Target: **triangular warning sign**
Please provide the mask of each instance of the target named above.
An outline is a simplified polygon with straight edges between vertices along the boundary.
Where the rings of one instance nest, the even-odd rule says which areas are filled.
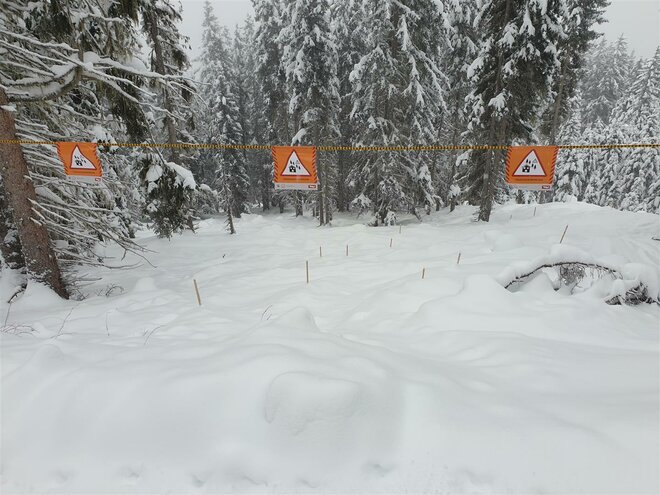
[[[308,177],[312,174],[307,170],[298,156],[295,149],[291,154],[281,175],[284,176],[297,176]]]
[[[64,170],[67,177],[73,180],[94,183],[100,183],[102,176],[102,165],[97,154],[97,144],[88,142],[57,142],[57,149],[58,155],[64,167]]]
[[[546,175],[540,160],[535,150],[531,150],[528,154],[523,160],[514,172],[513,176],[537,176],[542,177]]]
[[[83,154],[78,146],[76,146],[73,151],[71,157],[71,169],[84,170],[96,170],[95,165]]]

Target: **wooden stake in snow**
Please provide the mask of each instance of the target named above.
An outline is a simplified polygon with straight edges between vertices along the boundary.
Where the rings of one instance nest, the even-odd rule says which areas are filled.
[[[322,258],[323,257],[322,252],[322,246],[320,246],[319,249],[319,256]]]
[[[534,212],[533,216],[535,217],[536,215],[537,207],[534,208]]]
[[[422,271],[422,279],[425,279],[425,270],[426,272],[425,266]]]
[[[346,255],[348,258],[349,254],[349,246],[347,243],[346,248]]]
[[[306,281],[308,285],[310,281],[309,274],[309,261],[306,261]]]
[[[390,243],[389,247],[391,248],[393,244],[393,238],[390,239]]]
[[[457,265],[460,264],[461,256],[461,252],[458,253],[457,261]]]
[[[198,285],[196,279],[193,279],[194,290],[195,290],[197,301],[199,306],[203,305],[202,304],[200,294],[198,287]]]
[[[560,241],[560,244],[562,244],[566,234],[569,227],[568,224],[565,228]]]

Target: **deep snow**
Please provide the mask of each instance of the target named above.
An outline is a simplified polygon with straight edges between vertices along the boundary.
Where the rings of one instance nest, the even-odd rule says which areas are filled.
[[[525,263],[568,248],[613,265],[640,264],[647,277],[658,279],[660,243],[650,239],[660,231],[659,216],[621,212],[580,203],[535,206],[500,206],[489,224],[471,222],[472,208],[435,214],[420,224],[408,218],[402,227],[368,228],[351,216],[340,216],[331,228],[317,228],[312,218],[250,215],[237,222],[238,236],[227,236],[222,219],[203,221],[196,236],[189,232],[168,242],[142,233],[151,263],[129,270],[93,269],[88,275],[101,279],[82,289],[89,297],[82,301],[62,302],[44,288],[33,284],[12,306],[2,334],[2,493],[146,493],[325,492],[370,493],[655,493],[659,492],[660,384],[659,350],[660,312],[658,306],[607,306],[601,288],[574,295],[556,290],[544,274],[511,292],[503,288],[500,279]],[[6,272],[0,279],[0,314],[4,321],[15,280]],[[191,279],[198,280],[203,304],[198,308]],[[561,249],[556,247],[566,224],[570,226]],[[305,260],[309,260],[311,283],[305,284]]]

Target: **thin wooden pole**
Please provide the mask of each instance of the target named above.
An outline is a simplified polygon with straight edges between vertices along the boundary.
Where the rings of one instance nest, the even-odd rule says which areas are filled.
[[[193,279],[194,290],[195,290],[197,301],[199,306],[203,305],[202,304],[200,294],[198,287],[198,285],[196,279]]]
[[[425,279],[425,270],[426,272],[425,266],[422,271],[422,279]]]
[[[347,243],[346,248],[346,255],[348,258],[349,254],[349,246]]]
[[[536,216],[537,208],[536,206],[534,209],[534,212],[533,216],[535,217]]]
[[[319,256],[322,258],[323,257],[322,252],[322,246],[320,246],[319,249]]]
[[[390,243],[389,247],[391,248],[393,244],[393,238],[390,239]]]
[[[458,253],[457,261],[457,265],[460,264],[461,256],[461,252]]]
[[[569,227],[569,225],[568,224],[565,228],[560,241],[560,244],[562,244],[566,234]]]
[[[306,281],[308,285],[310,281],[309,274],[309,261],[306,261]]]

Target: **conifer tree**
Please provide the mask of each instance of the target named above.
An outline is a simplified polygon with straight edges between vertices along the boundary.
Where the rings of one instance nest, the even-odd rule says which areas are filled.
[[[340,98],[337,117],[339,133],[338,142],[340,146],[348,147],[356,142],[356,136],[360,131],[351,117],[354,99],[350,76],[355,66],[359,61],[364,51],[364,42],[367,31],[367,14],[364,9],[364,3],[357,0],[348,0],[331,3],[331,10],[332,28],[337,45],[338,59],[337,70],[339,98]],[[359,153],[341,149],[337,154],[337,172],[335,194],[335,201],[339,212],[346,211],[350,208],[353,191],[349,178],[354,167],[361,157]]]
[[[437,50],[439,15],[436,2],[411,2],[410,7],[391,0],[380,1],[370,0],[364,4],[367,17],[372,25],[366,40],[366,51],[351,74],[354,94],[353,118],[361,130],[359,144],[374,146],[405,146],[432,141],[435,137],[434,118],[444,106],[442,82],[444,78],[438,66]],[[427,206],[436,202],[428,165],[420,155],[413,153],[380,152],[367,155],[351,175],[359,193],[355,203],[359,208],[372,207],[375,215],[375,225],[395,222],[395,212],[401,208],[415,213],[419,203]]]
[[[159,95],[164,133],[154,133],[159,137],[164,134],[164,141],[172,145],[176,145],[181,134],[188,142],[192,141],[190,133],[183,132],[193,117],[189,110],[193,92],[192,86],[182,78],[189,65],[184,45],[187,41],[178,31],[177,24],[181,19],[181,13],[171,4],[171,0],[162,0],[158,2],[147,1],[139,3],[142,20],[142,28],[151,49],[150,64],[152,71],[165,76],[180,76],[182,80],[174,90],[156,81],[152,84]],[[169,237],[175,232],[181,231],[189,221],[191,203],[196,184],[192,176],[185,170],[184,161],[178,148],[172,147],[167,150],[167,158],[161,153],[146,153],[137,158],[142,166],[141,178],[147,182],[147,212],[155,224],[155,230],[160,236]]]
[[[476,0],[453,0],[446,2],[443,16],[443,34],[442,41],[439,45],[442,52],[442,61],[447,79],[446,103],[447,111],[438,115],[437,128],[440,142],[453,145],[461,142],[461,137],[467,128],[470,116],[465,107],[465,100],[471,90],[471,83],[467,75],[469,66],[477,55],[477,35],[475,31],[475,19],[478,9]],[[437,193],[444,203],[449,203],[452,211],[459,197],[462,187],[466,187],[464,170],[469,154],[459,151],[441,153],[438,160],[437,181]],[[439,200],[436,209],[440,207]]]
[[[630,85],[630,76],[633,66],[626,39],[622,35],[613,46],[604,40],[597,44],[590,59],[582,86],[583,96],[585,104],[583,115],[586,123],[593,123],[598,119],[605,125],[609,124],[611,115],[617,103],[624,93],[624,89]]]
[[[505,146],[514,140],[529,141],[535,124],[534,120],[541,109],[554,78],[558,64],[557,53],[557,44],[564,35],[561,26],[561,13],[565,10],[564,1],[550,2],[539,0],[486,0],[479,15],[481,32],[480,53],[468,70],[475,86],[469,97],[468,104],[473,116],[470,128],[476,139],[486,145]],[[503,151],[496,149],[485,152],[480,152],[472,154],[471,195],[472,201],[479,202],[479,220],[488,221],[499,190],[502,177]]]
[[[201,93],[205,106],[205,115],[203,123],[206,142],[216,142],[232,145],[242,145],[243,133],[239,120],[239,110],[232,86],[230,39],[227,28],[220,28],[210,3],[206,1],[203,25],[203,49],[201,58],[202,66],[199,76],[202,87]],[[226,201],[226,206],[234,217],[240,218],[241,214],[247,211],[247,203],[249,188],[249,178],[246,170],[244,153],[238,148],[228,148],[204,155],[209,162],[207,168],[212,170],[212,185],[221,191],[228,191],[230,197]]]
[[[592,42],[598,38],[599,34],[594,29],[596,25],[604,22],[603,13],[610,0],[565,0],[564,9],[561,13],[562,24],[565,35],[558,40],[557,45],[560,67],[559,74],[554,79],[550,95],[552,100],[547,110],[544,125],[549,139],[548,144],[556,144],[556,139],[559,127],[566,116],[571,105],[571,101],[577,89],[580,74],[585,65],[586,57]]]
[[[258,54],[257,75],[260,90],[263,100],[264,134],[271,145],[290,143],[292,135],[289,128],[289,122],[286,86],[286,75],[282,61],[282,48],[279,38],[282,27],[284,6],[280,0],[253,0],[257,26],[255,36],[256,49]],[[283,212],[287,196],[281,193],[272,196],[272,162],[269,157],[262,163],[260,181],[260,186],[262,201],[264,205],[276,202],[279,206],[280,212]]]
[[[643,65],[623,102],[614,112],[613,125],[620,126],[624,131],[628,142],[647,144],[660,142],[660,48],[657,48],[654,56]],[[658,212],[658,198],[660,194],[658,187],[658,177],[660,177],[660,150],[656,148],[637,148],[628,151],[625,155],[615,185],[618,207],[625,210]]]
[[[581,149],[562,149],[559,154],[556,169],[555,187],[553,192],[555,201],[568,202],[575,201],[583,198],[586,187],[586,169],[585,160],[589,152]],[[581,97],[579,93],[572,98],[570,108],[570,117],[563,125],[558,135],[558,140],[563,144],[582,144],[582,130]]]
[[[316,145],[320,143],[332,144],[339,134],[336,117],[339,103],[336,45],[328,21],[329,5],[328,0],[295,0],[289,6],[287,12],[288,22],[284,27],[280,37],[284,44],[283,61],[291,96],[289,102],[289,111],[292,116],[295,134],[290,142],[294,145]],[[334,181],[327,155],[318,157],[319,187],[317,207],[320,225],[328,224],[332,219],[331,200]]]
[[[147,83],[155,80],[172,89],[182,80],[176,76],[167,78],[149,71],[136,56],[139,52],[136,25],[139,14],[138,4],[130,2],[110,3],[99,0],[61,2],[17,2],[13,0],[3,3],[0,13],[0,42],[3,48],[0,66],[0,126],[3,139],[27,138],[43,141],[72,140],[100,141],[114,134],[142,140],[149,134],[148,113],[157,108],[148,100]],[[47,284],[63,297],[69,294],[62,273],[61,264],[102,263],[93,246],[98,241],[116,241],[128,249],[137,248],[130,240],[132,215],[128,199],[134,192],[134,184],[119,182],[113,170],[123,169],[128,163],[128,153],[107,153],[103,158],[107,171],[101,188],[90,188],[66,181],[52,147],[7,145],[0,148],[0,168],[13,226],[17,232],[30,278]]]

